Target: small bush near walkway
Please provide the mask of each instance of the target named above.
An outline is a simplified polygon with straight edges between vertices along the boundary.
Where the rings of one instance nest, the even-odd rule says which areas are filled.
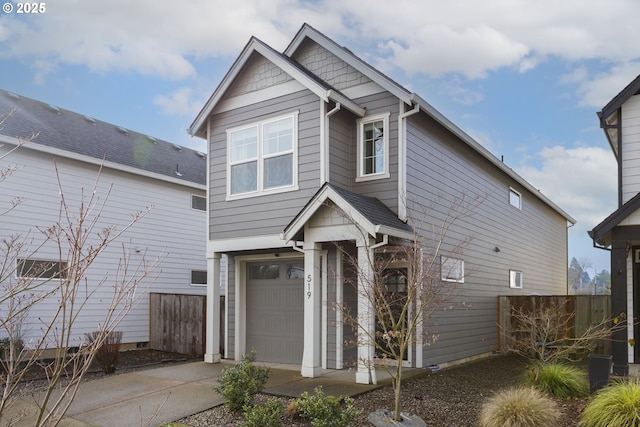
[[[270,369],[266,367],[255,366],[254,363],[256,356],[255,350],[249,354],[245,354],[242,361],[235,366],[223,369],[218,386],[215,387],[215,391],[221,394],[225,399],[225,405],[230,409],[234,411],[240,411],[246,406],[250,405],[252,400],[255,395],[263,390],[269,377]]]
[[[268,399],[265,405],[245,406],[244,409],[244,421],[237,423],[241,427],[280,427],[282,424],[280,418],[283,412],[283,404],[277,399],[272,397]]]
[[[555,425],[560,418],[561,412],[556,403],[541,392],[531,387],[516,387],[503,390],[497,393],[482,405],[480,415],[480,427],[547,427]]]
[[[297,412],[301,418],[309,419],[313,427],[347,427],[359,415],[360,411],[355,408],[353,399],[348,397],[325,396],[321,386],[314,388],[314,395],[311,395],[307,392],[303,392],[300,398],[294,400],[293,405],[290,405],[289,412],[293,416],[291,406],[295,407]]]

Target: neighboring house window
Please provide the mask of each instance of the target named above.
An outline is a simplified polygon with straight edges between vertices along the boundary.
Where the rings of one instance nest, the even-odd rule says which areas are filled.
[[[228,196],[246,196],[293,190],[297,184],[297,113],[290,115],[271,119],[228,131]]]
[[[464,261],[460,259],[453,258],[441,256],[441,280],[444,281],[464,283]]]
[[[206,210],[206,198],[201,196],[193,195],[191,197],[191,208],[195,210],[207,211]]]
[[[509,203],[513,206],[519,209],[523,208],[522,207],[521,202],[521,194],[515,190],[511,188],[509,190]]]
[[[522,272],[514,270],[509,270],[510,276],[510,288],[522,289],[523,285],[523,276]]]
[[[18,277],[25,278],[54,279],[67,278],[67,263],[65,262],[47,260],[31,259],[18,259],[17,264],[17,273]]]
[[[191,270],[191,285],[198,286],[206,286],[207,284],[207,271],[205,270]]]
[[[358,181],[372,179],[386,178],[390,176],[389,171],[389,114],[364,118],[358,122]]]

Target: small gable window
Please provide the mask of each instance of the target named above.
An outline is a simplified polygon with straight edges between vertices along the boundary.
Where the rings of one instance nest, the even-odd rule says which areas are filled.
[[[509,191],[509,202],[510,204],[518,209],[522,209],[521,198],[521,194],[512,188],[510,188]]]
[[[389,119],[389,113],[381,115],[368,117],[359,121],[358,126],[358,173],[357,180],[361,181],[373,179],[387,178],[390,176],[389,171],[389,139],[388,135]]]
[[[521,271],[511,270],[509,272],[510,288],[518,289],[522,289],[523,287],[523,275]]]
[[[267,120],[227,131],[228,149],[228,196],[232,198],[239,196],[249,196],[290,190],[295,189],[297,182],[297,113],[290,115]]]

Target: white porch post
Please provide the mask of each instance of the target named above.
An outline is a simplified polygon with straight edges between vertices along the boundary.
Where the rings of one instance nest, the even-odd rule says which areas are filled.
[[[368,238],[356,241],[358,252],[358,299],[357,303],[358,307],[358,356],[356,378],[356,383],[367,384],[374,382],[375,374],[373,363],[375,354],[374,350],[373,339],[375,332],[375,320],[373,302],[372,288],[374,281],[374,273],[370,263],[373,259],[373,255],[370,248],[373,243],[372,239],[367,236]]]
[[[321,364],[321,291],[320,263],[321,244],[314,242],[305,242],[303,246],[304,252],[304,269],[305,273],[304,286],[304,343],[301,374],[304,377],[315,377],[320,374]]]
[[[207,260],[208,267],[207,272],[206,334],[206,351],[204,361],[210,363],[217,363],[221,361],[220,348],[220,264],[221,254],[214,252]]]

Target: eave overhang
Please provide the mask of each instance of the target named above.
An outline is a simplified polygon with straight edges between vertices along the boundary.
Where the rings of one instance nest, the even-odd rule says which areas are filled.
[[[612,230],[619,225],[632,214],[640,209],[640,193],[639,193],[624,204],[591,230],[587,232],[594,242],[594,244],[605,248],[611,245]]]
[[[319,209],[331,202],[351,221],[357,225],[369,235],[375,238],[381,235],[386,235],[403,239],[413,240],[415,236],[412,227],[398,219],[397,215],[376,198],[364,196],[344,190],[326,182],[286,227],[282,234],[282,239],[288,242],[300,240],[305,226]]]

